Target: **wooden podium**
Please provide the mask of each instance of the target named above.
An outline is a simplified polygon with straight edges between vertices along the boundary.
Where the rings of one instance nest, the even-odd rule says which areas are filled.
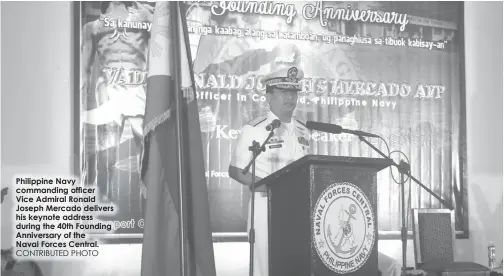
[[[307,155],[258,182],[257,186],[268,185],[269,227],[269,276],[291,276],[378,275],[378,253],[377,249],[378,233],[376,209],[377,209],[377,172],[391,165],[390,161],[384,159]]]

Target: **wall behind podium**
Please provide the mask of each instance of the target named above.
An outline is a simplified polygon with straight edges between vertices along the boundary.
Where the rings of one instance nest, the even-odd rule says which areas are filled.
[[[497,258],[500,263],[502,259],[503,245],[503,187],[503,121],[503,85],[502,81],[503,69],[503,2],[466,2],[465,44],[466,48],[466,89],[468,128],[468,187],[470,215],[470,243],[467,247],[472,249],[474,261],[483,264],[487,264],[487,246],[489,241],[493,241],[497,246]],[[481,43],[489,39],[492,43]]]
[[[298,66],[305,72],[294,116],[301,121],[311,120],[337,124],[344,127],[379,134],[385,140],[369,139],[375,146],[385,152],[389,149],[404,151],[410,161],[412,174],[456,208],[456,229],[467,233],[466,148],[465,94],[460,64],[464,64],[463,45],[462,2],[347,2],[343,1],[275,3],[267,8],[283,6],[292,17],[253,11],[227,12],[213,2],[193,2],[187,5],[186,17],[193,61],[206,175],[212,231],[225,239],[240,234],[245,239],[250,192],[227,175],[228,166],[242,125],[269,111],[261,78],[266,74],[286,66]],[[114,30],[109,24],[116,19],[98,2],[82,2],[77,18],[81,20],[76,38],[81,40],[82,47],[96,43],[96,52],[81,51],[81,90],[76,98],[80,100],[82,124],[80,128],[81,148],[81,174],[84,185],[98,185],[99,192],[117,205],[118,213],[106,220],[138,220],[142,218],[138,164],[143,108],[136,95],[145,93],[146,62],[143,61],[150,35],[148,28],[140,26],[120,32],[118,28],[108,37],[99,34]],[[382,234],[398,235],[400,230],[398,173],[392,178],[388,170],[378,174],[378,229]],[[353,135],[329,135],[314,131],[309,139],[313,154],[371,157],[380,156]],[[326,26],[313,11],[318,8],[340,12],[375,10],[385,18],[392,13],[400,14],[398,23],[375,23],[374,19],[352,20],[329,20]],[[417,185],[406,185],[406,192],[411,195],[410,207],[415,208],[438,208],[442,205]],[[153,4],[137,2],[130,7],[129,20],[151,21]],[[112,235],[142,234],[143,228],[120,228]],[[136,54],[116,60],[114,52],[129,51]],[[131,35],[136,43],[128,44],[123,41]],[[90,40],[86,34],[92,29],[96,40]],[[418,46],[432,42],[429,48]],[[400,21],[408,15],[408,23]]]
[[[71,3],[63,2],[2,2],[1,7],[1,73],[1,119],[2,125],[1,146],[2,188],[10,185],[13,175],[17,173],[41,173],[72,174],[72,99],[71,28]],[[498,260],[502,260],[502,189],[503,177],[502,164],[502,2],[467,2],[466,7],[466,58],[468,138],[468,179],[470,218],[470,239],[457,241],[457,260],[473,260],[486,265],[486,245],[489,240],[496,242]],[[100,256],[82,263],[52,262],[40,264],[46,276],[73,275],[82,276],[111,275],[138,276],[140,267],[141,245],[107,245]],[[240,275],[247,272],[248,248],[245,243],[222,243],[214,245],[219,276]],[[9,201],[2,205],[2,248],[10,248],[10,214]],[[399,241],[380,241],[379,246],[384,253],[399,259],[401,250]],[[408,243],[408,259],[412,261],[412,244]]]

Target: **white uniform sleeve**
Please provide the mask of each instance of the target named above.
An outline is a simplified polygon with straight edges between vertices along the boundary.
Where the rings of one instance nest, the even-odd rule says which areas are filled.
[[[242,169],[246,167],[250,161],[252,157],[252,153],[249,149],[254,139],[254,131],[253,127],[249,125],[245,125],[242,129],[242,131],[237,141],[236,145],[235,150],[231,159],[230,165],[238,168]]]

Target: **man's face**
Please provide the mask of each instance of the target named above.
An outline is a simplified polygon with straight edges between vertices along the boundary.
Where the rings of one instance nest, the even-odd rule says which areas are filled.
[[[291,115],[296,107],[297,103],[298,95],[296,90],[285,90],[281,89],[273,88],[272,92],[266,94],[268,98],[271,110],[276,114]]]

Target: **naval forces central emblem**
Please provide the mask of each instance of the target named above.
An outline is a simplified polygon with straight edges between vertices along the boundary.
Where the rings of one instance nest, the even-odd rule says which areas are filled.
[[[371,253],[375,242],[375,219],[371,204],[367,197],[360,188],[350,183],[336,183],[331,185],[323,191],[314,207],[312,219],[312,241],[320,259],[329,269],[337,273],[344,274],[353,272],[357,270],[365,264]]]

